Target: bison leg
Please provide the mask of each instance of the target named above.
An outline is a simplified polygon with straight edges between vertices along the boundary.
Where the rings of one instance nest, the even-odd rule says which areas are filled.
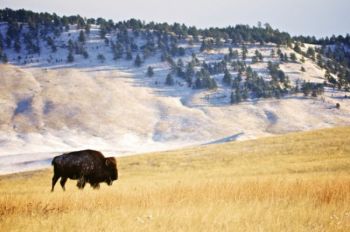
[[[99,189],[100,188],[100,184],[98,183],[92,183],[94,184],[90,184],[93,189]]]
[[[60,177],[60,176],[55,173],[52,179],[52,187],[51,192],[55,191],[54,190],[54,187],[56,183]]]
[[[60,181],[60,183],[62,187],[62,188],[65,192],[65,184],[67,180],[67,177],[62,177]]]
[[[77,183],[77,187],[80,189],[83,189],[85,186],[85,179],[83,175],[81,178],[80,177]]]

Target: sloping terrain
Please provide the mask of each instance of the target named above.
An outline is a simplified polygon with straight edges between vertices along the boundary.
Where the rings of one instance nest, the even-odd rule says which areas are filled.
[[[262,136],[341,125],[349,123],[350,114],[347,106],[343,102],[341,110],[335,109],[333,99],[327,92],[324,100],[298,96],[281,99],[270,99],[242,103],[237,105],[212,105],[205,103],[197,104],[204,101],[203,92],[195,91],[188,96],[184,105],[180,97],[167,96],[166,91],[159,93],[150,87],[140,85],[140,80],[128,74],[114,70],[97,71],[72,69],[46,70],[42,69],[24,69],[2,64],[0,77],[1,107],[1,148],[2,172],[8,172],[35,167],[35,162],[49,159],[57,152],[85,148],[101,149],[108,152],[127,153],[142,152],[216,141],[229,141],[232,136],[236,140],[256,138]],[[46,166],[50,162],[45,162],[40,165]]]
[[[18,41],[24,44],[17,52],[15,46],[4,47],[9,64],[0,65],[0,173],[7,173],[44,167],[48,166],[50,160],[55,154],[66,151],[87,148],[99,149],[107,153],[121,154],[171,149],[191,145],[213,143],[221,143],[234,140],[243,140],[284,133],[345,125],[350,124],[350,104],[345,91],[328,86],[324,87],[324,92],[316,97],[307,96],[294,90],[303,81],[319,84],[325,82],[324,74],[325,70],[319,67],[315,61],[300,54],[296,54],[296,61],[281,61],[276,52],[280,52],[282,56],[290,57],[294,50],[287,46],[280,46],[273,43],[246,43],[242,45],[233,45],[230,41],[218,40],[218,44],[208,49],[202,49],[206,37],[194,41],[190,36],[179,39],[171,33],[159,35],[156,31],[141,30],[137,33],[130,29],[123,31],[119,29],[111,30],[101,39],[101,27],[93,24],[87,34],[76,25],[70,25],[59,33],[44,31],[36,40],[40,52],[28,53],[28,36],[31,30],[26,23],[22,23]],[[244,88],[248,81],[249,71],[264,81],[258,88],[271,84],[270,64],[278,64],[289,87],[284,87],[279,81],[270,89],[264,90],[269,95],[262,98],[251,90],[244,100],[232,102],[233,85],[223,82],[225,72],[231,75],[232,81],[242,78],[236,89]],[[210,74],[208,79],[215,83],[215,87],[204,88],[196,86],[198,79],[204,83],[206,72],[202,72],[207,65],[211,69],[221,69]],[[9,30],[8,23],[0,23],[0,32],[5,39]],[[189,81],[183,75],[184,67],[194,65]],[[130,52],[132,59],[124,58],[131,42],[138,48]],[[173,49],[183,54],[164,57],[164,46],[167,53]],[[136,65],[136,55],[142,56],[140,65]],[[74,59],[68,62],[67,53],[73,53]],[[79,49],[83,49],[89,55],[85,57]],[[153,75],[148,75],[149,66],[153,71]],[[84,34],[84,42],[80,41],[80,34]],[[253,60],[260,54],[262,58],[258,61]],[[301,48],[306,51],[309,44]],[[119,48],[123,50],[120,54],[116,52]],[[244,48],[247,53],[243,59]],[[168,73],[171,81],[167,83]],[[116,53],[122,57],[115,58]],[[336,108],[338,102],[340,107]]]

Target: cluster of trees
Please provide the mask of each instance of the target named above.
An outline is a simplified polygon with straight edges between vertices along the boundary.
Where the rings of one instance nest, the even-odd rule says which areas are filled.
[[[345,44],[344,45],[350,46],[350,34],[345,35],[347,36],[341,36],[343,35],[336,36],[334,35],[330,37],[327,37],[318,39],[314,36],[310,37],[311,36],[301,36],[293,37],[293,40],[302,42],[303,43],[313,44],[324,45]]]
[[[305,52],[300,48],[305,45],[300,42],[295,43],[294,47],[294,51],[302,55],[311,59],[316,62],[318,66],[326,70],[325,74],[325,78],[329,85],[348,91],[350,90],[350,37],[348,34],[346,37],[340,36],[336,37],[334,36],[329,39],[329,38],[317,40],[314,38],[307,38],[299,37],[302,42],[317,43],[322,45],[315,48],[311,46]],[[302,57],[301,63],[305,61]]]
[[[200,71],[196,72],[196,79],[194,84],[194,88],[197,89],[215,89],[217,88],[217,84],[215,80],[216,79],[211,78],[210,74],[206,69],[202,68]]]
[[[337,44],[332,46],[323,46],[317,51],[323,55],[317,58],[321,61],[318,62],[320,66],[326,69],[325,77],[331,85],[336,86],[340,89],[343,89],[349,92],[350,88],[350,46],[342,44]],[[331,77],[330,73],[338,77],[336,78]],[[326,57],[323,60],[322,56]]]
[[[124,31],[131,29],[136,34],[142,31],[152,31],[161,34],[173,35],[178,39],[184,39],[189,36],[198,41],[199,35],[209,40],[203,39],[203,49],[207,49],[214,45],[221,46],[223,42],[221,41],[230,42],[233,44],[239,44],[244,42],[261,43],[274,42],[278,44],[286,44],[291,42],[291,38],[289,34],[274,29],[266,23],[265,26],[251,27],[247,25],[238,25],[234,27],[219,28],[199,29],[195,27],[188,27],[182,24],[175,23],[171,25],[166,23],[155,23],[153,22],[147,23],[134,19],[115,23],[111,20],[106,20],[102,18],[91,18],[87,19],[78,15],[74,16],[59,16],[55,14],[43,13],[37,13],[26,10],[12,10],[7,8],[0,10],[0,21],[16,24],[19,23],[28,23],[30,28],[44,34],[52,31],[57,36],[64,30],[68,30],[71,24],[76,24],[78,29],[84,29],[86,33],[90,32],[91,24],[96,24],[100,26],[100,36],[104,39],[106,35],[113,30]],[[184,52],[181,49],[179,53]]]
[[[312,97],[316,97],[323,94],[324,92],[324,84],[319,83],[315,83],[307,82],[304,81],[301,86],[301,90],[305,97],[311,95]]]
[[[232,81],[231,104],[239,103],[241,101],[246,99],[250,96],[254,98],[270,98],[272,97],[279,98],[291,91],[291,86],[288,78],[283,71],[279,69],[279,65],[268,62],[268,68],[271,80],[267,80],[260,76],[249,66],[241,64],[238,67],[238,74]],[[224,77],[224,82],[227,84],[232,77],[230,78],[231,75],[226,71]],[[242,83],[242,73],[245,77],[245,81]]]
[[[192,60],[185,65],[180,57],[176,63],[172,59],[168,61],[171,66],[171,73],[167,76],[166,81],[166,85],[174,85],[173,76],[174,75],[185,80],[188,86],[195,89],[216,89],[217,85],[216,81],[211,76],[210,70],[208,65],[204,62],[201,64],[194,53],[192,56]],[[199,71],[194,71],[196,66]]]
[[[314,60],[321,67],[327,70],[325,76],[329,84],[349,90],[350,86],[350,35],[319,39],[312,37],[292,37],[287,33],[274,29],[268,24],[263,25],[260,23],[256,26],[240,25],[218,28],[199,29],[195,27],[188,27],[182,24],[153,23],[155,22],[146,23],[140,20],[132,19],[115,23],[111,20],[106,20],[102,18],[84,18],[78,15],[60,17],[55,14],[43,13],[36,13],[25,10],[12,10],[7,8],[0,10],[0,21],[9,23],[5,37],[0,34],[0,58],[3,62],[7,62],[7,57],[3,48],[12,48],[19,53],[24,49],[30,54],[36,53],[40,54],[40,41],[44,41],[53,53],[58,50],[54,40],[64,31],[69,30],[69,25],[75,24],[80,31],[77,41],[69,41],[67,47],[68,51],[67,62],[74,62],[74,55],[81,55],[85,58],[89,57],[85,44],[92,24],[100,25],[100,37],[105,40],[105,45],[110,46],[114,60],[122,59],[133,60],[135,66],[139,67],[151,56],[156,54],[157,49],[161,54],[161,60],[169,63],[171,71],[167,77],[165,83],[173,86],[175,76],[179,77],[186,81],[189,87],[199,89],[217,89],[217,84],[211,75],[224,74],[223,83],[232,87],[231,102],[235,103],[245,99],[249,96],[258,98],[263,97],[279,97],[291,90],[288,77],[279,69],[278,64],[268,63],[268,69],[271,80],[265,80],[244,63],[249,52],[244,43],[258,43],[262,44],[271,42],[280,45],[287,45],[293,48],[295,53],[287,54],[278,49],[277,54],[281,62],[297,62],[297,53]],[[184,56],[187,50],[178,45],[186,41],[190,43],[202,41],[200,52],[220,47],[224,45],[241,46],[241,51],[229,48],[229,52],[221,61],[206,63],[200,63],[195,54],[192,54],[192,60],[186,64],[179,58],[176,63],[173,58]],[[305,83],[300,88],[313,95],[314,91],[319,95],[321,87]],[[260,51],[256,50],[251,63],[262,62],[264,58]],[[309,47],[305,53],[302,48],[304,43],[323,45],[318,48]],[[96,58],[103,63],[106,59],[103,54],[98,54]],[[150,77],[154,75],[153,68],[149,67],[146,74]],[[137,38],[142,38],[144,42],[143,46],[136,43]],[[111,32],[115,34],[117,38],[107,37]],[[237,76],[233,77],[230,70],[238,72]],[[275,50],[271,51],[271,57],[275,57]],[[23,25],[27,25],[28,30],[23,30]],[[244,84],[241,80],[245,77]]]

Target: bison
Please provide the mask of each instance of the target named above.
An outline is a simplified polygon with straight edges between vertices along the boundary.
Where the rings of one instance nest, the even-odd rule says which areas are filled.
[[[60,155],[53,158],[52,163],[54,170],[54,174],[52,180],[52,187],[51,191],[54,192],[54,187],[59,178],[61,178],[60,183],[64,191],[65,189],[65,184],[68,178],[75,180],[78,180],[77,185],[78,189],[83,189],[86,183],[90,183],[90,184],[94,189],[99,188],[99,184],[102,182],[106,182],[108,185],[112,185],[113,181],[118,179],[118,173],[117,164],[115,158],[111,157],[105,158],[101,152],[93,150],[81,150]]]

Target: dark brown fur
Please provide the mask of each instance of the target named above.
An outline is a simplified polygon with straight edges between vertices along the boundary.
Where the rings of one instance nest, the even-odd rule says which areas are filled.
[[[79,180],[77,184],[78,188],[83,189],[86,183],[90,183],[93,188],[99,188],[99,184],[102,182],[106,182],[108,185],[112,185],[113,181],[118,179],[118,175],[117,164],[115,158],[111,157],[105,158],[101,152],[92,150],[82,150],[63,154],[59,156],[54,157],[52,161],[52,165],[54,166],[54,175],[52,179],[52,187],[51,191],[54,191],[54,187],[59,178],[61,178],[60,183],[64,191],[65,189],[65,184],[68,178],[75,180]]]

